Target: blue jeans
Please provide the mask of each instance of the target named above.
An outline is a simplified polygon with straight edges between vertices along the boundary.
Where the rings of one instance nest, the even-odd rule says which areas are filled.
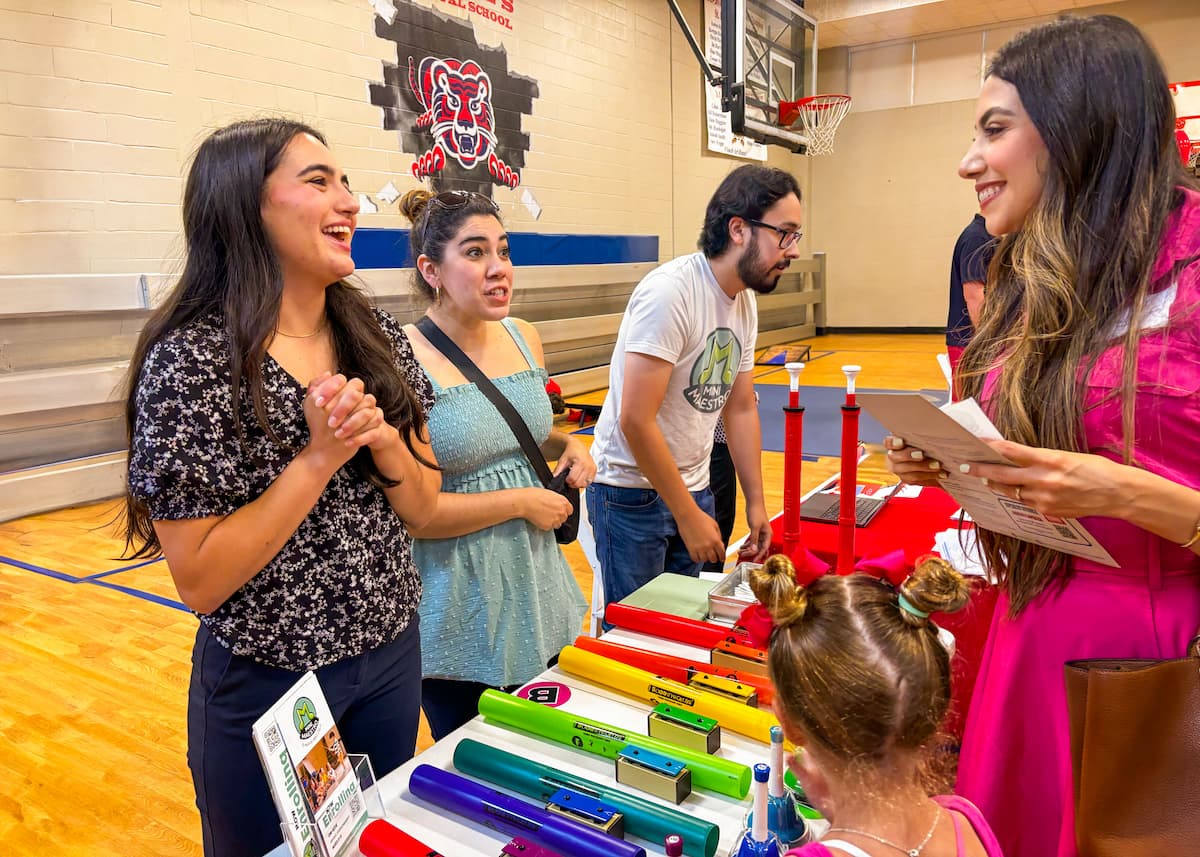
[[[251,725],[299,679],[303,674],[262,664],[222,647],[201,623],[194,646],[188,705],[188,761],[196,791],[205,857],[260,857],[283,841],[280,823],[251,735]],[[317,669],[316,673],[348,752],[369,754],[377,779],[413,757],[419,720],[421,665],[418,621],[415,612],[409,626],[396,640],[378,648]]]
[[[589,519],[593,530],[598,560],[601,566],[605,604],[621,600],[663,572],[698,576],[704,564],[692,560],[669,509],[655,490],[618,487],[594,482],[586,491]],[[698,506],[709,515],[714,515],[714,499],[709,487],[691,494]]]

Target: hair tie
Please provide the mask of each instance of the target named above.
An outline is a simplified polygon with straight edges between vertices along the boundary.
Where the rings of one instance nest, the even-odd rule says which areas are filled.
[[[898,593],[898,605],[900,609],[910,614],[919,618],[926,619],[930,616],[929,612],[923,611],[914,606],[905,596],[903,593]]]

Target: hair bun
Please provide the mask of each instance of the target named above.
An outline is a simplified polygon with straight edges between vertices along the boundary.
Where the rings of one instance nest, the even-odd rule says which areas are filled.
[[[424,188],[415,188],[406,192],[402,197],[399,203],[399,208],[402,214],[415,226],[431,200],[436,194]]]
[[[955,612],[967,605],[970,595],[970,585],[967,579],[947,561],[939,557],[930,555],[921,559],[910,576],[900,585],[899,592],[916,609],[925,613],[944,612]],[[928,625],[928,619],[902,609],[901,614],[906,623],[921,627]]]
[[[808,605],[807,591],[796,583],[794,565],[786,555],[776,554],[767,558],[762,567],[752,569],[749,575],[749,583],[756,597],[768,610],[777,625],[786,627],[802,618]]]

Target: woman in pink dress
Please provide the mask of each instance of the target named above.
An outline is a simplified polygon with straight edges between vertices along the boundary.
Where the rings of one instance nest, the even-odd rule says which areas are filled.
[[[984,530],[978,538],[1001,592],[966,726],[956,791],[975,802],[990,821],[1008,857],[1071,857],[1076,854],[1069,730],[1063,663],[1084,658],[1180,658],[1200,625],[1200,299],[1200,197],[1174,150],[1174,109],[1161,63],[1137,28],[1119,18],[1102,16],[1058,21],[1023,33],[996,53],[977,103],[976,139],[958,168],[974,184],[989,233],[1003,236],[990,269],[981,329],[963,357],[968,393],[977,397],[1006,440],[993,445],[1017,467],[969,465],[993,490],[1049,516],[1078,517],[1121,567],[1116,569]],[[937,484],[937,462],[891,437],[891,467],[907,482]]]
[[[950,655],[928,617],[932,612],[960,610],[969,600],[968,583],[950,565],[937,558],[926,558],[897,590],[889,583],[867,574],[823,575],[806,587],[796,584],[794,567],[786,557],[774,556],[751,574],[751,587],[774,623],[769,646],[769,668],[777,691],[775,710],[786,737],[800,749],[789,763],[811,801],[834,824],[822,840],[788,852],[795,857],[873,857],[896,853],[934,857],[1002,857],[994,836],[978,810],[962,796],[930,796],[931,777],[927,776],[928,750],[937,738],[950,701]]]

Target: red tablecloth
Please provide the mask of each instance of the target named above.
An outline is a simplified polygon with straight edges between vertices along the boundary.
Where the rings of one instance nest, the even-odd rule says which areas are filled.
[[[918,497],[891,499],[868,526],[856,529],[855,560],[879,557],[901,549],[910,563],[932,551],[935,534],[957,525],[949,518],[959,506],[948,494],[937,488],[924,488]],[[953,614],[934,614],[933,620],[956,636],[956,654],[953,664],[952,708],[945,728],[954,736],[960,737],[979,668],[997,597],[996,588],[976,577],[971,603],[963,610]],[[801,532],[803,547],[835,567],[838,541],[838,525],[802,521]],[[783,552],[782,534],[783,520],[781,514],[773,520],[772,553]],[[898,585],[902,580],[893,578],[892,583]]]

